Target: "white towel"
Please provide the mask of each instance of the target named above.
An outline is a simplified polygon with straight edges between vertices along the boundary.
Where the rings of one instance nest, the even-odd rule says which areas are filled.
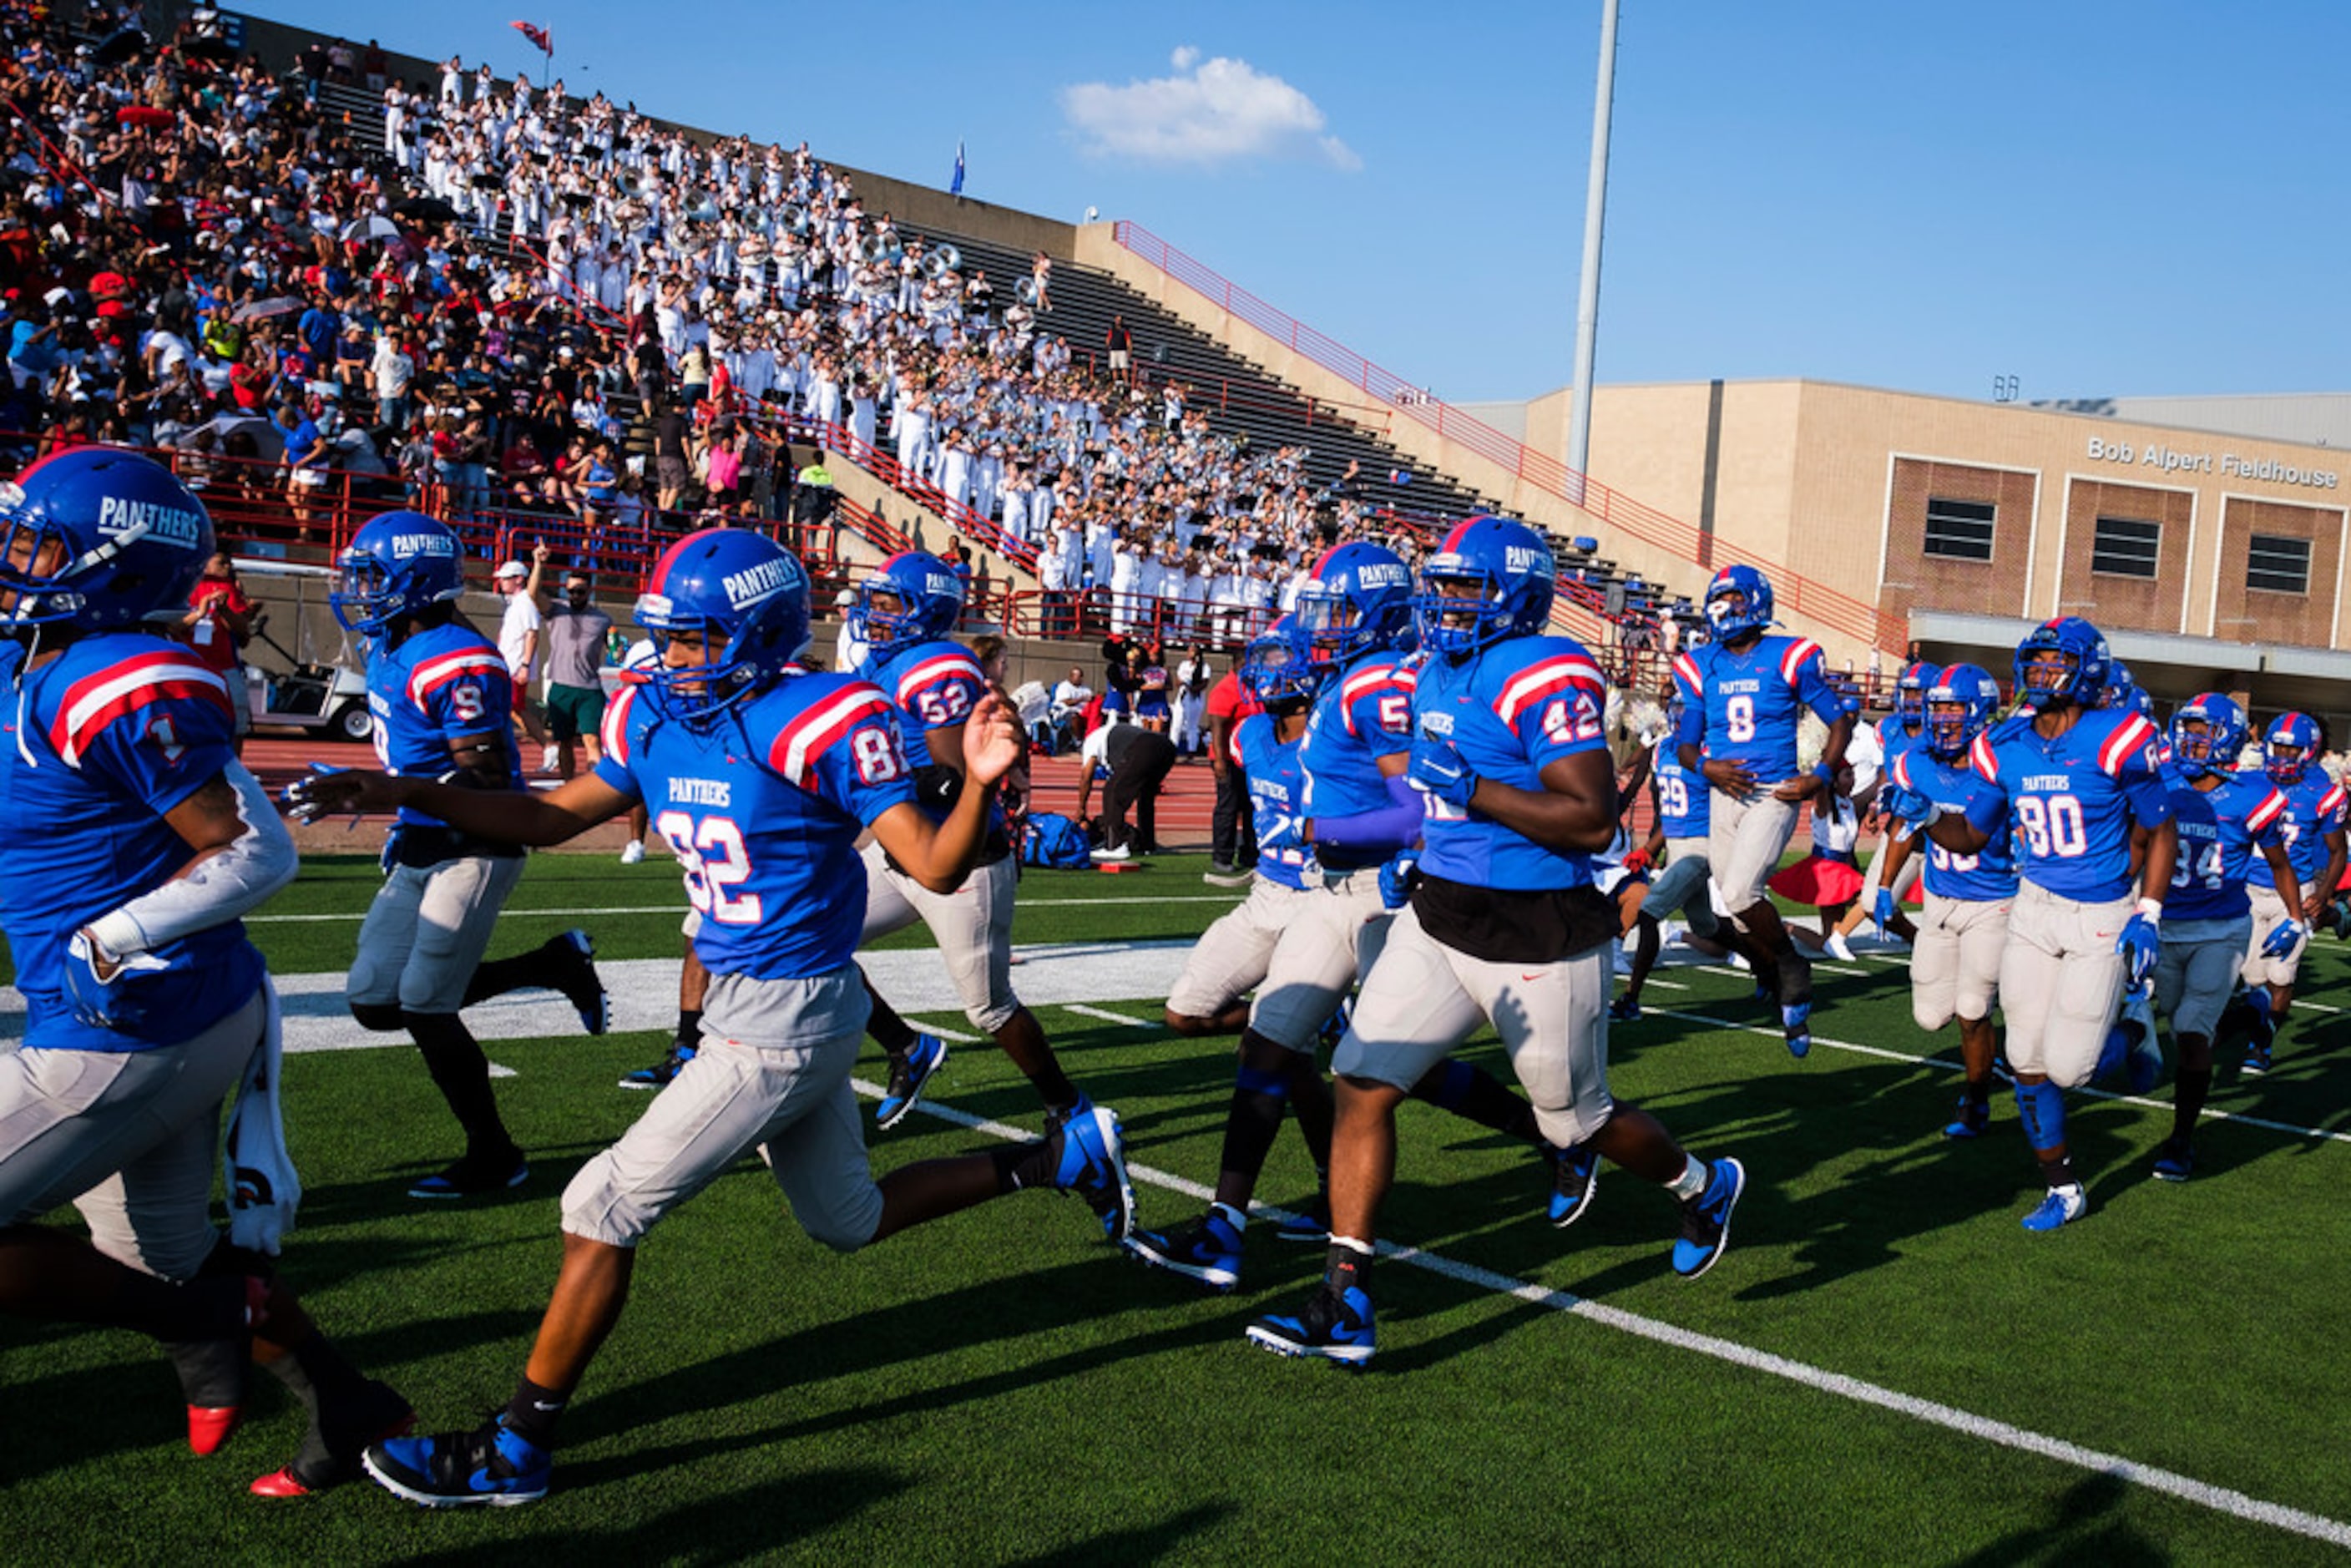
[[[232,1243],[272,1257],[279,1254],[283,1238],[293,1230],[301,1195],[300,1180],[286,1146],[278,1093],[282,1060],[282,1013],[275,988],[265,976],[263,988],[266,1003],[264,1035],[245,1073],[231,1113],[224,1159]]]

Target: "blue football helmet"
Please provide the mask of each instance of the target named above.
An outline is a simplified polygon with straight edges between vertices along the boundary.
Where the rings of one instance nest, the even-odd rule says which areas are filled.
[[[0,485],[0,630],[12,634],[43,626],[69,626],[88,632],[117,630],[153,620],[178,621],[205,561],[215,550],[214,529],[204,504],[166,468],[141,454],[114,447],[84,446],[57,455],[26,471],[16,483]]]
[[[1990,724],[2001,706],[2001,694],[1997,679],[1980,667],[1964,662],[1941,670],[1923,695],[1922,723],[1928,747],[1934,756],[1948,761],[1959,759]]]
[[[1289,617],[1284,617],[1247,644],[1240,666],[1240,678],[1245,686],[1270,710],[1286,704],[1311,702],[1337,666],[1335,662],[1319,656],[1312,639]]]
[[[938,556],[924,551],[903,551],[891,556],[862,587],[852,614],[852,631],[876,654],[942,638],[954,631],[965,605],[965,586],[951,566]],[[886,596],[895,606],[885,610],[876,601]]]
[[[2145,711],[2151,703],[2143,706],[2139,700],[2141,693],[2126,663],[2118,657],[2110,657],[2105,679],[2100,687],[2095,707],[2122,711]]]
[[[1895,709],[1897,717],[1914,730],[1923,726],[1928,692],[1941,680],[1944,672],[1938,666],[1922,662],[1909,665],[1897,679]]]
[[[1539,633],[1548,625],[1554,594],[1555,563],[1545,538],[1524,522],[1482,515],[1458,523],[1421,567],[1421,591],[1411,601],[1421,646],[1456,661],[1504,638]],[[1467,585],[1474,591],[1464,597],[1446,594],[1446,584]]]
[[[2247,716],[2239,705],[2223,694],[2201,693],[2174,712],[2170,727],[2170,740],[2175,761],[2189,776],[2232,773],[2248,728]]]
[[[399,620],[439,603],[455,601],[463,592],[463,550],[455,534],[439,520],[415,511],[396,511],[379,516],[363,526],[338,559],[340,586],[329,594],[329,605],[339,623],[348,631],[368,636],[381,636]]]
[[[660,657],[642,669],[646,686],[664,715],[689,725],[705,724],[735,704],[768,688],[807,647],[810,632],[810,582],[804,569],[788,549],[763,535],[739,529],[713,528],[692,533],[670,547],[657,565],[635,608],[636,619],[651,636]],[[703,663],[673,668],[665,662],[671,637],[681,632],[701,632],[707,639]]]
[[[2286,785],[2299,784],[2318,755],[2323,737],[2315,720],[2300,712],[2286,712],[2272,722],[2264,736],[2264,770],[2273,781]]]
[[[2105,637],[2090,622],[2075,616],[2064,616],[2043,622],[2021,642],[2014,655],[2013,672],[2018,698],[2035,710],[2049,704],[2088,703],[2107,683],[2110,656]],[[2037,669],[2043,677],[2037,683],[2030,673]]]
[[[1763,631],[1773,625],[1774,595],[1770,580],[1755,567],[1736,563],[1719,571],[1707,588],[1702,605],[1715,641],[1725,644]]]
[[[1343,544],[1326,552],[1296,593],[1290,619],[1325,654],[1343,662],[1372,651],[1397,646],[1405,641],[1414,624],[1412,571],[1396,553],[1379,545],[1358,541]]]

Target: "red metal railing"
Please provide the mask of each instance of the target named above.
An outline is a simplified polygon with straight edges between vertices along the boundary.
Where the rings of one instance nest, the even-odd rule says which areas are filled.
[[[1714,564],[1714,542],[1693,526],[1614,491],[1440,401],[1253,295],[1131,222],[1121,220],[1113,226],[1115,242],[1189,289],[1448,441],[1505,469],[1525,483],[1575,505],[1608,526],[1710,570]],[[1903,647],[1907,628],[1899,617],[1881,614],[1874,605],[1777,565],[1754,560],[1773,580],[1781,606],[1879,647]]]

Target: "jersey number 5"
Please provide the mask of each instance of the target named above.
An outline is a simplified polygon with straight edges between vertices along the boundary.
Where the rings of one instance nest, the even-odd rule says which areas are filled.
[[[760,895],[735,891],[752,873],[740,829],[729,817],[713,816],[697,822],[688,812],[673,810],[661,813],[653,824],[680,862],[691,906],[706,917],[723,925],[756,925],[763,915]]]

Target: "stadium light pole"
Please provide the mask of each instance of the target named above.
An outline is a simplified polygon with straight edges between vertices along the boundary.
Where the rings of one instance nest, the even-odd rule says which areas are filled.
[[[1573,502],[1583,505],[1587,467],[1604,223],[1612,113],[1618,0],[1603,0],[1602,28],[1582,261],[1566,465]]]

